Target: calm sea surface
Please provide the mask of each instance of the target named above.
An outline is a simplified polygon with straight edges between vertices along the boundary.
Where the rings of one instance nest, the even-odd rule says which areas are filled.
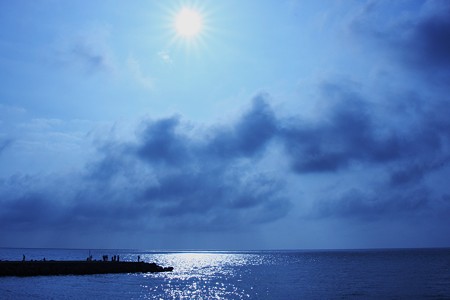
[[[120,256],[122,261],[136,261],[138,255],[145,261],[158,263],[163,266],[174,266],[174,272],[154,274],[113,274],[103,275],[30,277],[26,278],[8,277],[0,278],[0,299],[191,299],[450,299],[450,249],[405,250],[297,251],[256,251],[240,252],[218,251],[183,251],[171,252],[116,250],[91,250],[94,259],[100,259],[103,254]],[[89,250],[51,249],[0,249],[0,260],[21,260],[24,254],[26,259],[85,260],[89,254]]]

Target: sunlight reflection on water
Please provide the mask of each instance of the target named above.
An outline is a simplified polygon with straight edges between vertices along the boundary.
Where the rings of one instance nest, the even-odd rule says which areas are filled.
[[[157,277],[158,284],[145,284],[147,298],[153,298],[157,295],[164,299],[243,299],[250,298],[253,287],[240,284],[242,273],[237,271],[241,267],[243,268],[249,265],[258,265],[262,263],[262,257],[258,255],[230,253],[211,253],[193,252],[191,253],[176,253],[152,254],[144,255],[143,259],[147,261],[154,261],[161,265],[174,267],[174,271],[170,273],[152,274],[145,275],[143,276],[154,282]]]

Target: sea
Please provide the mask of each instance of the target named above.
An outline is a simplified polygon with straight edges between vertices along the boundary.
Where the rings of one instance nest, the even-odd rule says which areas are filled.
[[[164,267],[173,266],[175,271],[167,273],[156,273],[114,274],[70,276],[0,277],[0,299],[450,299],[450,249],[327,250],[281,251],[167,251],[76,249],[22,249],[0,248],[0,260],[22,260],[24,254],[27,260],[85,260],[90,255],[99,260],[104,255],[119,255],[121,261],[137,261],[138,257],[147,262],[155,262]]]

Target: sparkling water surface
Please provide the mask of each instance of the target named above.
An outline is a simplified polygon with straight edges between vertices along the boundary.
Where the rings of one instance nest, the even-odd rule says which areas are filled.
[[[245,252],[215,251],[181,251],[173,252],[114,250],[90,250],[95,259],[101,259],[102,254],[119,255],[122,261],[136,261],[138,256],[145,261],[174,267],[174,271],[169,273],[143,274],[113,274],[74,276],[45,276],[21,278],[13,277],[0,277],[0,299],[199,299],[450,299],[450,249],[412,249],[407,250],[297,251],[249,251]],[[89,250],[48,249],[0,249],[0,260],[21,260],[24,253],[26,259],[85,260],[89,254]]]

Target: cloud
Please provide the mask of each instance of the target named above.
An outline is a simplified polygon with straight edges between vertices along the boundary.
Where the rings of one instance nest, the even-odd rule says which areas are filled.
[[[446,166],[450,161],[450,156],[443,154],[441,155],[431,156],[431,159],[424,159],[413,162],[407,163],[406,166],[399,167],[391,173],[389,182],[391,186],[404,186],[407,184],[415,184],[420,183],[427,174],[440,169]]]
[[[169,165],[183,164],[188,158],[187,156],[190,149],[188,149],[189,142],[188,138],[179,133],[176,132],[180,125],[180,120],[176,117],[162,119],[156,122],[151,122],[145,126],[145,130],[142,134],[142,142],[137,147],[136,152],[139,157],[152,163],[163,163]]]
[[[139,84],[148,89],[153,89],[154,87],[154,80],[150,77],[144,74],[141,65],[138,61],[138,60],[133,57],[129,57],[126,62],[128,67],[132,75],[132,76]]]
[[[327,103],[319,120],[309,121],[296,118],[281,121],[279,138],[284,146],[293,171],[300,175],[315,173],[328,174],[336,180],[342,176],[351,176],[355,178],[346,184],[341,184],[335,187],[331,196],[325,199],[321,196],[316,197],[313,215],[324,217],[334,217],[364,220],[373,220],[403,216],[413,216],[423,213],[430,218],[441,209],[449,209],[439,199],[450,193],[449,189],[441,186],[435,189],[434,176],[450,176],[448,150],[450,139],[447,115],[449,105],[444,105],[439,96],[419,99],[424,105],[412,115],[409,110],[393,110],[391,104],[397,105],[404,101],[409,101],[410,93],[394,98],[387,98],[381,103],[371,102],[371,95],[367,95],[344,83],[338,81],[333,83],[327,82],[321,85],[322,94]]]
[[[397,219],[412,216],[424,216],[424,213],[432,214],[433,204],[438,201],[433,199],[430,192],[424,188],[419,187],[394,193],[391,189],[387,194],[386,192],[364,191],[358,189],[354,189],[347,191],[338,198],[322,200],[317,202],[316,208],[316,216],[320,218],[325,218],[336,217],[350,219],[355,219],[369,221],[376,221],[388,217]],[[449,205],[446,209],[450,209]]]
[[[173,61],[169,53],[165,51],[160,51],[159,53],[158,51],[158,56],[164,63],[169,65],[173,64]]]
[[[429,221],[443,218],[449,211],[449,188],[438,179],[450,176],[448,149],[450,145],[449,124],[448,117],[450,107],[448,103],[449,86],[441,82],[447,82],[450,74],[450,21],[450,5],[445,1],[427,1],[418,6],[402,7],[403,15],[393,20],[380,21],[381,15],[384,19],[392,8],[390,2],[368,2],[349,26],[360,42],[369,42],[372,50],[386,55],[395,79],[404,84],[412,73],[421,79],[403,90],[397,86],[395,94],[390,91],[390,86],[377,86],[374,91],[366,90],[337,81],[326,82],[320,86],[323,98],[327,100],[320,119],[310,122],[294,118],[282,126],[282,141],[290,158],[293,171],[301,175],[312,173],[332,174],[335,178],[347,176],[353,180],[337,185],[325,196],[316,196],[312,216],[320,218],[335,218],[356,220],[361,222],[391,219],[418,218]]]
[[[79,42],[72,48],[71,53],[73,57],[83,65],[84,65],[86,69],[90,72],[103,71],[109,71],[111,68],[111,64],[110,59],[106,53],[99,50],[83,42]]]
[[[377,48],[383,48],[389,51],[392,56],[398,61],[409,67],[417,72],[422,73],[431,78],[447,81],[448,83],[450,62],[450,5],[448,1],[436,0],[423,2],[419,8],[419,13],[404,14],[400,19],[396,14],[396,21],[389,20],[380,25],[379,15],[387,15],[387,11],[392,9],[391,5],[387,5],[380,2],[376,3],[370,2],[366,7],[353,21],[351,25],[352,30],[360,36],[376,43]],[[408,11],[408,7],[403,10]]]
[[[13,140],[12,139],[4,138],[2,139],[0,139],[0,154],[4,151],[9,147],[10,147],[13,142]]]
[[[101,73],[107,73],[114,72],[117,68],[114,60],[114,56],[109,42],[110,32],[109,28],[97,27],[93,27],[75,34],[71,33],[67,33],[66,38],[56,41],[56,59],[58,63],[79,68],[90,74]]]
[[[136,199],[161,219],[172,220],[169,227],[185,228],[191,226],[199,230],[225,229],[272,221],[284,216],[289,211],[290,203],[281,196],[281,183],[266,174],[252,170],[252,165],[258,163],[257,151],[261,151],[269,138],[267,129],[274,125],[263,126],[272,123],[273,114],[270,108],[260,96],[254,100],[252,108],[233,125],[225,129],[217,127],[207,130],[202,138],[189,133],[189,126],[184,126],[179,117],[172,117],[145,123],[137,142],[118,147],[120,156],[135,161],[136,165],[146,169],[148,181],[141,187]],[[109,148],[101,166],[95,172],[112,169],[109,161],[116,166],[130,166],[130,162],[124,164],[118,163]],[[116,176],[121,176],[125,169],[116,169]],[[127,177],[134,176],[128,172]]]
[[[57,176],[58,178],[21,177],[0,181],[0,189],[3,220],[24,230],[56,227],[71,230],[87,226],[92,230],[104,231],[109,230],[129,231],[135,228],[147,232],[224,231],[252,228],[284,218],[294,206],[286,196],[289,189],[283,177],[264,166],[264,159],[273,154],[269,149],[281,146],[279,174],[303,175],[313,173],[331,174],[335,178],[363,169],[366,177],[371,177],[374,169],[382,168],[382,175],[374,175],[378,179],[368,184],[357,178],[353,184],[336,188],[335,195],[326,199],[313,195],[313,210],[302,214],[323,218],[337,217],[370,220],[395,217],[397,213],[403,216],[412,216],[421,212],[438,211],[438,199],[450,193],[446,189],[437,190],[432,197],[425,180],[437,172],[446,172],[449,160],[446,150],[450,144],[449,123],[446,118],[447,112],[440,101],[415,110],[413,120],[409,111],[396,110],[394,124],[384,109],[392,113],[392,106],[378,105],[363,91],[356,86],[339,81],[325,81],[320,85],[322,114],[316,119],[302,119],[294,114],[281,117],[275,114],[265,95],[259,95],[253,99],[250,108],[234,121],[227,124],[198,127],[179,116],[143,120],[134,138],[128,140],[108,138],[98,142],[98,156],[89,161],[82,172]],[[388,99],[399,103],[407,100],[410,94],[405,94],[404,98]],[[286,165],[290,166],[289,170],[281,169]]]
[[[223,159],[241,157],[251,157],[263,151],[268,142],[277,134],[277,129],[278,123],[272,110],[264,99],[264,95],[260,95],[253,100],[253,108],[247,113],[231,128],[218,128],[212,135],[208,142],[207,149],[209,154],[217,156]]]
[[[99,148],[99,157],[87,164],[84,172],[62,175],[57,178],[32,176],[11,178],[0,182],[3,229],[8,224],[21,230],[37,230],[41,228],[64,228],[69,231],[87,227],[91,230],[105,231],[110,229],[129,231],[138,228],[142,231],[219,231],[250,228],[282,218],[291,210],[291,204],[283,194],[283,181],[257,168],[262,151],[275,131],[275,121],[273,113],[263,97],[258,97],[248,112],[244,113],[235,123],[224,127],[216,126],[204,130],[204,135],[200,137],[191,134],[192,126],[187,126],[180,117],[171,117],[158,120],[148,120],[144,122],[134,141],[104,140]],[[219,150],[220,145],[226,145],[225,140],[231,145]]]
[[[320,119],[312,122],[293,117],[280,125],[281,139],[290,157],[293,170],[298,173],[323,172],[337,172],[351,168],[352,165],[361,163],[371,165],[401,163],[403,168],[417,171],[417,179],[420,172],[430,172],[448,160],[443,158],[449,140],[449,123],[445,117],[449,112],[449,106],[446,99],[449,90],[447,86],[431,95],[425,94],[423,81],[417,86],[409,88],[416,93],[398,90],[395,95],[390,94],[388,86],[380,86],[372,92],[336,79],[331,79],[320,83],[322,109]],[[391,2],[371,1],[365,4],[350,24],[350,29],[360,41],[372,41],[371,47],[378,51],[383,49],[388,51],[389,62],[399,60],[411,70],[418,71],[430,77],[449,78],[450,62],[449,42],[450,38],[450,4],[446,1],[429,1],[419,6],[417,12],[407,14],[413,5],[400,8],[405,11],[403,17],[381,23],[379,18],[388,16],[387,10],[393,10]],[[399,170],[392,178],[392,182],[406,180],[406,176],[399,175],[403,172]],[[407,167],[405,161],[410,163],[412,158],[419,159],[415,162],[416,167]],[[430,86],[426,86],[427,91],[437,86],[433,80]],[[369,86],[361,82],[361,86]]]
[[[342,83],[325,82],[321,86],[323,96],[329,103],[327,108],[323,112],[323,120],[308,123],[302,120],[291,120],[281,128],[281,138],[291,159],[293,170],[299,173],[318,172],[335,172],[350,167],[352,162],[381,163],[398,159],[405,154],[417,152],[414,139],[418,137],[400,136],[396,132],[388,128],[383,128],[383,124],[377,124],[373,111],[376,109],[361,95],[356,91]]]

